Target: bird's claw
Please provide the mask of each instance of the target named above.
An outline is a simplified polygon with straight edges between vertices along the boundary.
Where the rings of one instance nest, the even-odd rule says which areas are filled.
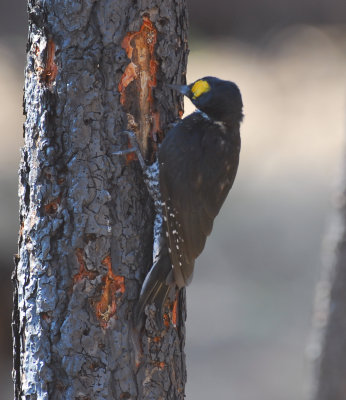
[[[139,162],[143,171],[145,171],[147,167],[145,161],[141,152],[140,147],[138,143],[136,134],[132,131],[131,131],[126,130],[122,132],[127,134],[130,140],[132,147],[128,149],[114,152],[111,154],[115,155],[120,156],[126,155],[131,153],[135,153],[137,156]]]
[[[122,156],[126,155],[137,152],[135,148],[130,148],[126,150],[122,150],[118,151],[112,153],[112,155]]]

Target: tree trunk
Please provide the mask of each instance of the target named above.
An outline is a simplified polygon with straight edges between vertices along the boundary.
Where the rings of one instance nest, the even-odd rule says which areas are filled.
[[[346,394],[346,174],[345,167],[341,184],[341,189],[335,202],[336,208],[332,225],[326,241],[327,245],[325,257],[326,263],[322,276],[317,288],[316,308],[314,322],[314,333],[311,345],[311,355],[315,364],[315,372],[311,399],[316,400],[346,400]]]
[[[19,251],[13,278],[15,287],[13,322],[15,399],[183,399],[186,376],[184,351],[185,329],[185,297],[182,291],[177,327],[173,324],[170,307],[164,331],[156,332],[148,321],[142,336],[143,356],[140,364],[136,365],[130,330],[131,313],[152,258],[154,209],[143,181],[141,169],[132,155],[124,157],[111,154],[128,146],[128,138],[121,132],[126,128],[135,131],[148,164],[154,160],[157,146],[168,127],[182,112],[182,99],[166,87],[165,83],[184,83],[187,57],[186,29],[187,23],[185,0],[144,0],[136,2],[98,0],[28,0],[29,14],[29,31],[24,101],[25,123],[25,139],[20,168],[20,222]]]

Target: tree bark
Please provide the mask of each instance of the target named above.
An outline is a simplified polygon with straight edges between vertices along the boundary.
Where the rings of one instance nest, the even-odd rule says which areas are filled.
[[[136,365],[130,333],[131,313],[152,258],[154,210],[143,181],[141,169],[132,155],[121,157],[111,154],[129,145],[124,129],[134,129],[148,164],[154,160],[157,146],[168,127],[182,112],[182,98],[171,93],[164,83],[184,83],[187,58],[187,21],[185,0],[143,0],[138,2],[101,0],[28,0],[29,26],[24,102],[25,124],[24,128],[25,138],[20,167],[20,224],[19,247],[13,279],[15,288],[13,320],[15,399],[183,399],[186,376],[184,351],[185,329],[185,297],[182,291],[177,326],[172,321],[172,305],[168,304],[165,330],[156,332],[149,317],[142,336],[143,356],[140,364]]]
[[[320,282],[317,287],[316,306],[314,321],[314,334],[310,348],[315,368],[311,399],[316,400],[346,400],[346,394],[346,172],[344,163],[343,179],[340,183],[340,191],[336,197],[334,215],[329,233],[326,238],[325,255],[325,265]]]

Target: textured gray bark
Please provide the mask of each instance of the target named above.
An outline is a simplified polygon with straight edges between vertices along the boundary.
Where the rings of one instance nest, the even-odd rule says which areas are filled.
[[[316,400],[346,400],[346,394],[346,174],[344,169],[344,176],[341,182],[341,190],[335,200],[336,208],[330,231],[326,238],[325,255],[325,268],[317,288],[316,308],[314,322],[314,334],[311,346],[311,353],[315,366],[315,372],[311,399]]]
[[[13,322],[15,399],[183,399],[186,376],[184,351],[185,329],[185,293],[181,292],[178,325],[173,324],[172,305],[168,304],[166,326],[163,332],[156,332],[149,316],[142,339],[143,357],[140,364],[136,365],[129,333],[131,314],[143,280],[152,260],[153,228],[153,206],[146,189],[138,162],[111,154],[127,146],[127,137],[120,132],[129,127],[136,132],[147,160],[151,163],[158,142],[171,122],[177,118],[182,108],[181,98],[173,96],[163,83],[184,82],[187,57],[186,29],[187,23],[185,0],[145,0],[134,2],[127,0],[29,0],[29,31],[24,101],[25,121],[25,139],[20,168],[20,225],[19,248],[13,279],[15,287]]]

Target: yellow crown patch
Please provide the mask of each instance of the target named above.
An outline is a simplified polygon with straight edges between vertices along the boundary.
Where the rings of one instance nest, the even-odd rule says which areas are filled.
[[[197,98],[204,93],[208,92],[211,88],[208,82],[204,80],[197,80],[193,85],[191,89],[192,94],[193,92],[193,97],[191,98],[195,99]]]

